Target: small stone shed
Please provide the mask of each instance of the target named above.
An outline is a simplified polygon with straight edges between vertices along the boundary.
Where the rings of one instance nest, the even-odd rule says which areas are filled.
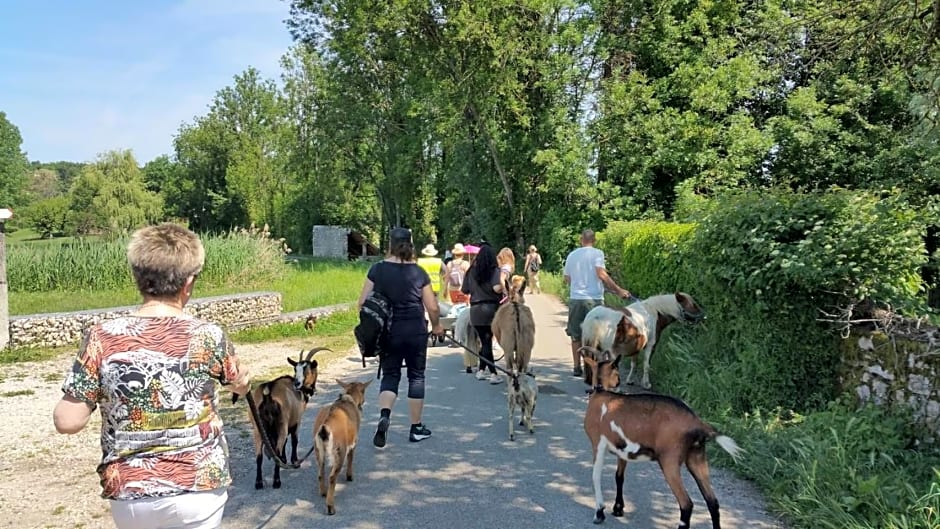
[[[315,225],[312,229],[312,252],[315,257],[322,257],[352,260],[365,257],[379,255],[379,248],[368,241],[362,233],[343,226]]]

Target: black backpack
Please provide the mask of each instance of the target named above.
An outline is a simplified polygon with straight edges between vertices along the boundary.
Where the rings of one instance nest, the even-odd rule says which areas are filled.
[[[359,312],[359,324],[355,327],[354,332],[362,358],[362,366],[366,366],[366,358],[375,357],[381,355],[381,346],[389,330],[392,316],[392,305],[389,299],[374,289],[366,298]]]

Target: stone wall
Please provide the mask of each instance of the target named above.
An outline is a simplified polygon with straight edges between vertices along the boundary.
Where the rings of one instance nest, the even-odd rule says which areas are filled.
[[[10,325],[11,347],[55,347],[71,345],[79,342],[85,329],[89,326],[104,320],[126,315],[136,310],[137,306],[122,307],[74,312],[41,314],[11,317]],[[281,294],[277,292],[257,292],[252,293],[194,299],[190,300],[184,310],[188,313],[200,318],[217,323],[228,330],[281,321]]]
[[[911,411],[913,421],[923,441],[933,443],[940,442],[940,357],[940,332],[935,328],[919,328],[913,333],[894,333],[889,336],[882,332],[856,332],[844,341],[842,355],[843,362],[842,383],[844,389],[855,394],[861,402],[872,402],[879,405],[902,405]]]
[[[348,245],[349,229],[338,226],[314,225],[312,229],[312,254],[317,257],[337,258],[344,259],[348,258]]]

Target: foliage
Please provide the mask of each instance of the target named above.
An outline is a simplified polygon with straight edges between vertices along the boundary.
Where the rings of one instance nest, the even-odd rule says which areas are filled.
[[[161,197],[146,190],[141,172],[131,152],[126,150],[108,152],[99,156],[95,163],[87,165],[73,182],[70,191],[70,228],[74,234],[89,234],[103,231],[115,235],[127,234],[134,229],[157,220],[161,217],[162,209]]]
[[[795,527],[813,527],[863,529],[885,528],[906,529],[936,527],[940,516],[940,456],[935,451],[910,449],[911,433],[908,422],[902,414],[872,406],[859,409],[837,401],[825,409],[805,415],[779,412],[757,412],[742,419],[723,418],[722,430],[740,441],[746,439],[748,449],[743,460],[735,468],[755,481],[768,495],[775,508],[784,512]]]
[[[35,202],[23,211],[21,221],[36,230],[42,238],[49,238],[62,235],[67,231],[70,208],[69,199],[65,196],[57,196]]]
[[[79,292],[121,290],[133,284],[126,258],[126,237],[107,240],[79,240],[59,245],[20,244],[8,247],[7,267],[10,292]],[[269,232],[255,228],[234,230],[224,235],[204,237],[203,242],[206,249],[206,264],[200,276],[200,284],[219,285],[253,284],[260,280],[276,280],[287,269],[282,260],[286,249],[282,240],[271,239]]]
[[[687,354],[654,356],[654,366],[661,384],[670,392],[686,396],[708,409],[745,411],[756,407],[806,409],[821,406],[836,394],[837,333],[835,328],[817,321],[826,311],[840,319],[863,300],[915,309],[924,305],[919,271],[925,260],[922,218],[897,195],[837,190],[799,194],[781,190],[733,193],[716,197],[713,204],[699,210],[702,215],[696,227],[666,223],[612,223],[599,237],[599,246],[606,251],[610,268],[619,282],[646,296],[680,289],[690,293],[707,310],[708,322],[699,328],[678,328],[667,331],[688,340]]]
[[[5,112],[0,111],[0,207],[8,208],[18,206],[23,197],[22,195],[28,174],[28,162],[25,154],[21,149],[22,139],[18,128],[9,121]]]

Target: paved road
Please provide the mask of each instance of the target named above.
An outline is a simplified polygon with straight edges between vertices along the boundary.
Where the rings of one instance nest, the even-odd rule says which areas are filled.
[[[387,447],[380,451],[370,444],[377,414],[377,383],[373,383],[367,395],[366,416],[355,460],[355,482],[337,484],[337,515],[326,516],[324,500],[317,494],[315,470],[307,462],[300,470],[282,471],[283,488],[270,489],[270,462],[265,465],[266,490],[255,491],[253,454],[244,448],[251,441],[233,435],[233,467],[236,483],[232,488],[223,528],[333,528],[370,529],[572,527],[592,527],[591,450],[581,425],[586,401],[583,383],[570,376],[570,352],[564,331],[565,307],[549,295],[528,297],[537,319],[536,346],[532,361],[541,389],[535,416],[535,435],[517,429],[517,441],[508,441],[505,384],[495,386],[463,373],[460,350],[439,346],[429,351],[428,392],[425,420],[435,435],[420,443],[409,443],[405,402],[396,403]],[[627,469],[625,518],[607,517],[606,527],[673,528],[678,525],[678,507],[655,463],[632,463]],[[724,528],[778,528],[784,526],[765,512],[760,497],[749,484],[736,479],[728,472],[713,468],[713,482],[720,502]],[[335,398],[339,387],[321,377],[322,384],[302,423],[301,454],[312,444],[312,421],[319,407]],[[703,499],[689,476],[685,477],[695,505],[692,528],[711,527]],[[604,478],[608,514],[614,498],[614,460],[609,456]],[[374,367],[364,370],[352,359],[333,369],[346,370],[345,378],[374,376]]]

